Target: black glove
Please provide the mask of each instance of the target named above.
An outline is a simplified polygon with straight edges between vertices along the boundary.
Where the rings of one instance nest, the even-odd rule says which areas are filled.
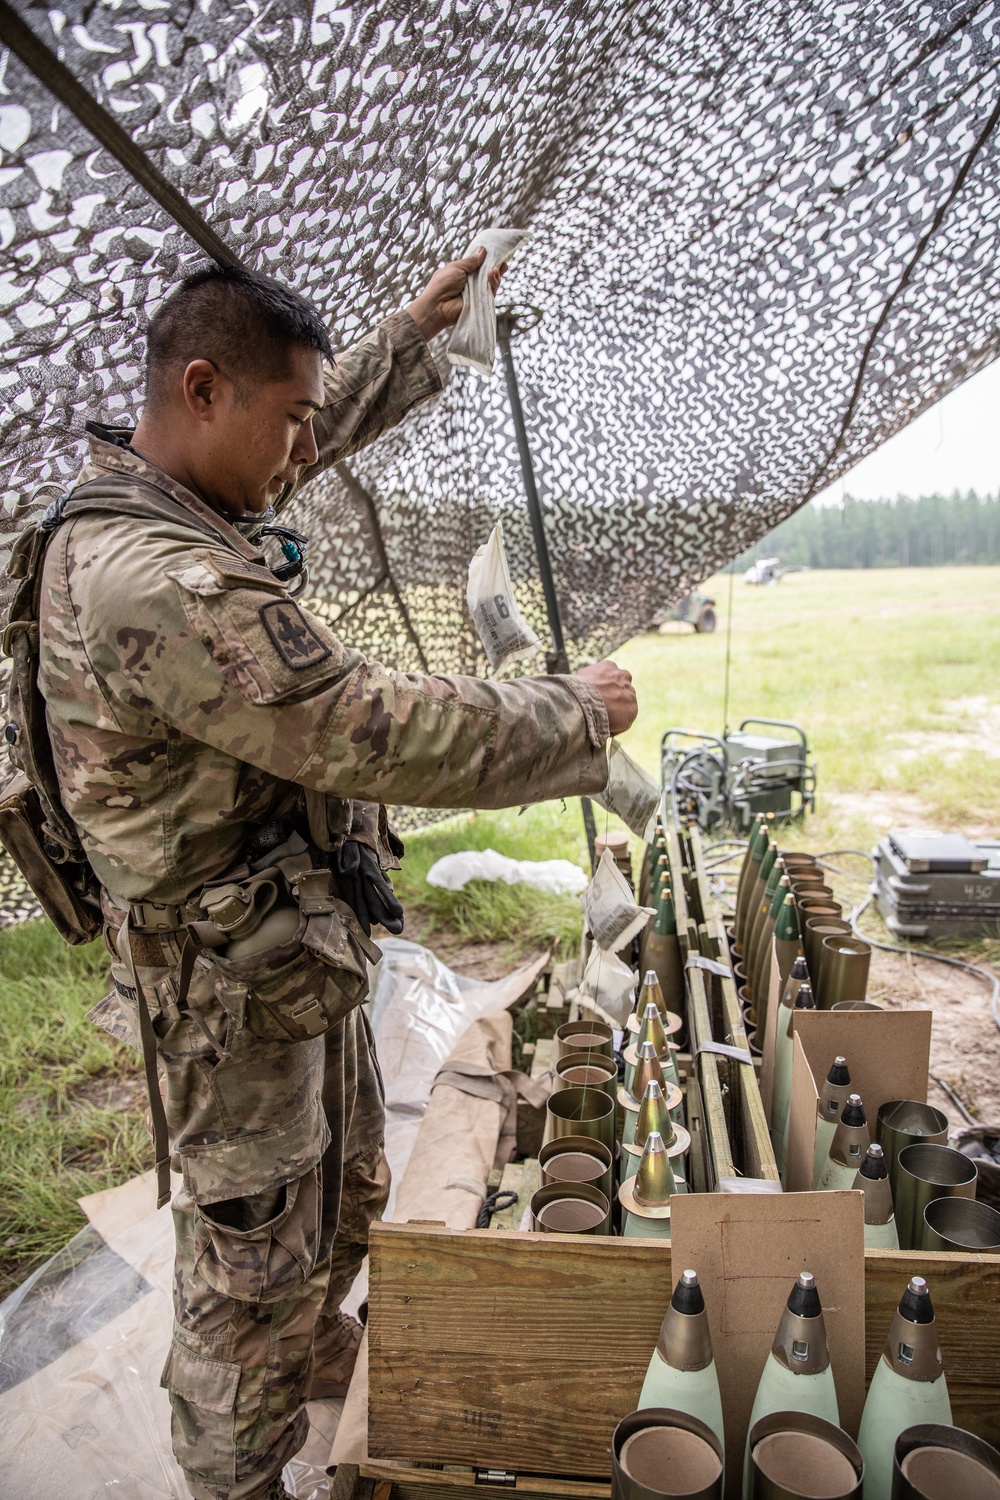
[[[337,880],[340,896],[354,911],[366,935],[370,936],[372,925],[379,924],[395,936],[403,931],[404,910],[395,896],[388,876],[382,872],[374,853],[368,846],[347,839],[330,857],[330,866]]]

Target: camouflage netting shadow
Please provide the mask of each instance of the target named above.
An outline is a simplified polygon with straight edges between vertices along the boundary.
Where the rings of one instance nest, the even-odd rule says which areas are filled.
[[[239,257],[313,297],[343,344],[417,292],[436,263],[459,254],[486,224],[526,224],[535,236],[504,282],[503,300],[539,307],[543,320],[514,345],[571,661],[596,657],[658,621],[676,598],[740,552],[998,351],[1000,10],[989,3],[758,0],[750,6],[576,3],[267,4],[94,0],[63,9],[21,4],[16,9]],[[203,258],[195,245],[13,55],[0,60],[0,376],[4,494],[0,546],[8,547],[24,515],[75,475],[85,417],[132,422],[139,407],[146,318],[175,280]],[[503,377],[455,372],[443,393],[349,467],[316,480],[289,518],[314,535],[313,602],[345,637],[400,668],[482,672],[486,666],[463,599],[468,559],[500,515],[523,610],[544,639],[547,633]]]

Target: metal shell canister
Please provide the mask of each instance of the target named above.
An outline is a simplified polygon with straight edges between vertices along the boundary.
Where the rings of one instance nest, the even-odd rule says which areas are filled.
[[[652,1407],[632,1413],[619,1422],[612,1437],[612,1500],[658,1500],[665,1495],[677,1500],[722,1500],[725,1481],[723,1447],[714,1431],[706,1423],[687,1413],[672,1409]]]

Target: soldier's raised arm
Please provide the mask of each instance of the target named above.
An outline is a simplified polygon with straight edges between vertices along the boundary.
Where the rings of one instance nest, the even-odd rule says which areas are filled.
[[[412,407],[441,389],[441,379],[428,347],[429,340],[458,321],[467,277],[481,265],[486,251],[480,252],[437,269],[421,294],[403,310],[389,316],[357,344],[335,356],[324,368],[325,404],[312,420],[318,453],[317,461],[303,468],[296,489],[316,473],[351,455],[397,424]],[[489,272],[489,284],[495,295],[502,275],[502,267]],[[283,506],[293,492],[291,487],[278,504]]]
[[[89,545],[77,534],[77,570],[71,585],[78,619],[92,618],[92,600],[103,598],[102,631],[83,643],[94,668],[125,712],[138,701],[170,728],[287,781],[349,798],[436,808],[491,808],[601,790],[607,781],[606,740],[635,717],[628,675],[558,676],[504,682],[395,672],[345,646],[318,618],[298,606],[265,568],[208,546],[179,562],[172,546],[147,538],[141,564],[125,589],[115,586],[116,563],[97,528]],[[45,690],[55,704],[60,696],[59,672],[49,668]],[[609,723],[606,696],[611,699],[618,722]]]

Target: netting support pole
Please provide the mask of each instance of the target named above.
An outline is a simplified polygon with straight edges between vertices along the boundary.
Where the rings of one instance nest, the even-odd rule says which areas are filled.
[[[512,310],[497,311],[497,341],[502,357],[508,394],[518,447],[524,488],[542,585],[553,649],[546,656],[547,671],[551,674],[569,674],[569,666],[541,506],[538,494],[511,346],[511,336],[517,325],[517,318]],[[596,871],[596,826],[590,798],[582,797],[581,805],[592,871]]]

